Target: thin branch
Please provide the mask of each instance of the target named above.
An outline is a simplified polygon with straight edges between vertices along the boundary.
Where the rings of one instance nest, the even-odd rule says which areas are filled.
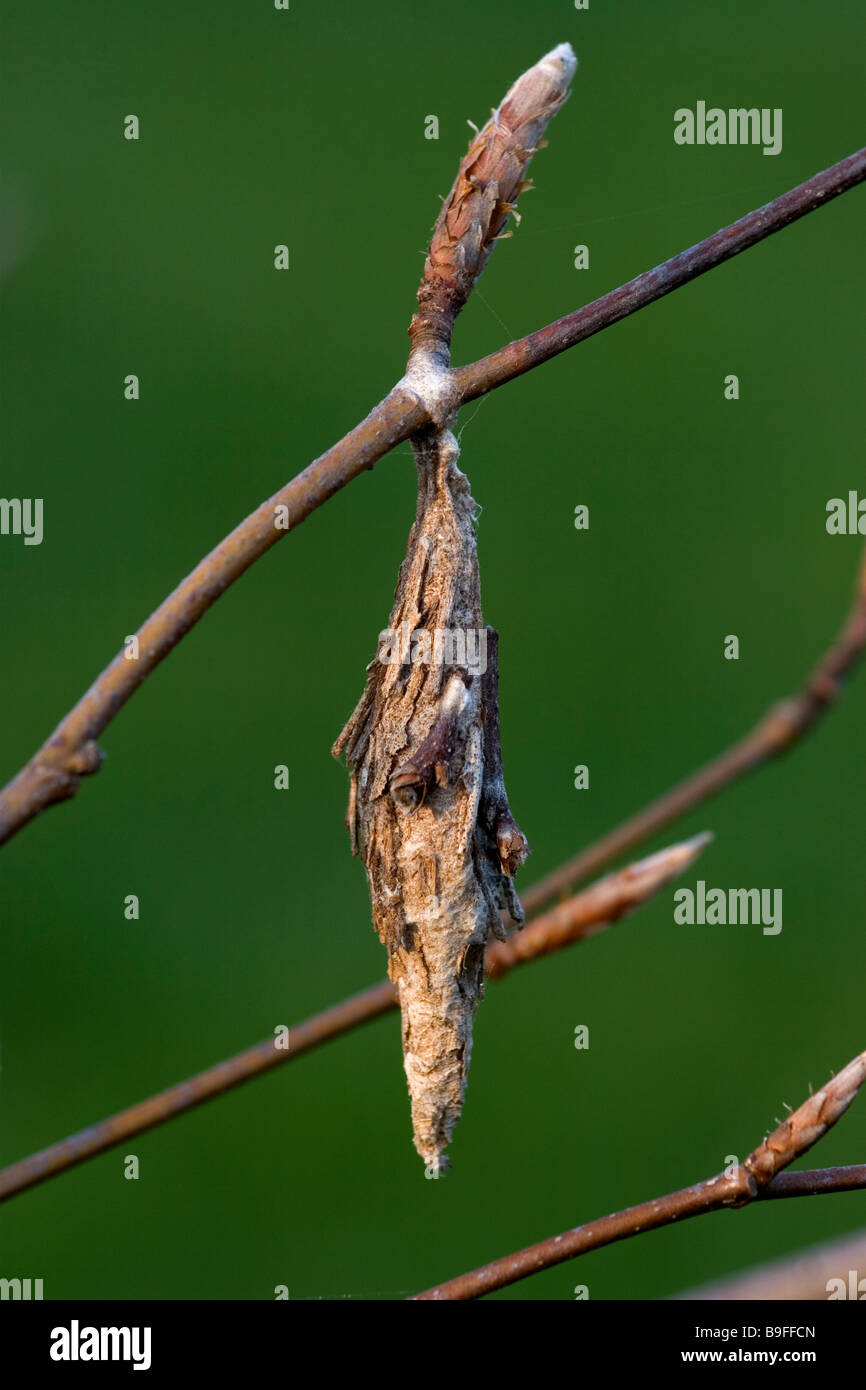
[[[826,1301],[831,1297],[861,1299],[860,1283],[861,1272],[866,1271],[866,1229],[855,1234],[819,1244],[726,1278],[676,1295],[674,1301]]]
[[[472,400],[526,372],[670,293],[823,205],[866,180],[866,148],[863,148],[774,200],[589,305],[507,345],[492,354],[453,372],[462,404]]]
[[[429,418],[415,394],[399,383],[362,423],[252,513],[198,564],[137,631],[139,657],[130,660],[123,650],[110,663],[28,763],[0,794],[0,845],[45,809],[76,794],[82,777],[98,771],[103,757],[95,742],[133,693],[229,586],[282,537],[391,448],[405,440]]]
[[[568,1231],[521,1250],[414,1296],[415,1301],[471,1300],[600,1247],[707,1212],[744,1206],[754,1201],[866,1188],[866,1165],[782,1175],[781,1170],[810,1149],[844,1113],[866,1078],[866,1055],[864,1051],[798,1109],[730,1174],[726,1172],[699,1183]]]
[[[359,425],[248,517],[203,560],[140,628],[138,660],[118,654],[30,761],[0,794],[0,845],[49,806],[75,795],[82,777],[97,772],[103,758],[95,741],[138,687],[227,588],[287,532],[277,520],[276,508],[285,507],[292,530],[340,489],[431,420],[430,408],[405,377]],[[866,147],[751,214],[586,307],[476,363],[447,372],[455,403],[466,403],[626,317],[866,180]]]
[[[748,1203],[736,1199],[725,1179],[718,1177],[611,1215],[556,1236],[414,1296],[412,1301],[472,1300],[588,1252],[633,1236],[699,1215]],[[760,1200],[824,1195],[866,1189],[866,1164],[781,1174],[757,1195]]]
[[[289,1029],[289,1047],[284,1049],[276,1038],[267,1038],[231,1058],[0,1171],[0,1202],[187,1111],[332,1039],[397,1008],[396,988],[386,980]],[[518,950],[509,942],[493,943],[486,952],[486,966],[492,978],[502,978],[511,968],[591,936],[650,899],[695,861],[710,837],[703,834],[620,871],[534,921],[520,934]]]
[[[571,890],[578,882],[600,871],[747,773],[780,756],[798,742],[836,701],[845,680],[853,671],[866,648],[866,551],[863,553],[856,582],[854,602],[840,632],[799,691],[773,706],[745,737],[531,887],[522,897],[526,911],[534,912],[552,898]]]

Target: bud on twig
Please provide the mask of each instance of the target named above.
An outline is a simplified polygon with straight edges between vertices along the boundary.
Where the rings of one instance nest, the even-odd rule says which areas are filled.
[[[560,44],[518,79],[471,144],[435,225],[418,296],[419,309],[409,328],[413,351],[426,350],[447,364],[453,323],[468,297],[520,196],[529,186],[524,176],[548,123],[565,101],[578,62],[569,44]]]
[[[836,1122],[852,1102],[866,1078],[866,1051],[855,1058],[826,1085],[796,1110],[745,1160],[744,1166],[752,1175],[760,1187],[772,1180],[774,1176],[813,1146]]]

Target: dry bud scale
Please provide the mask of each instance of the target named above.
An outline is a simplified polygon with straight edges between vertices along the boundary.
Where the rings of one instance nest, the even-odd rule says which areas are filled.
[[[425,400],[436,423],[412,438],[418,473],[418,505],[388,627],[369,666],[364,694],[332,751],[345,755],[351,774],[348,820],[353,852],[361,855],[367,872],[376,929],[388,952],[390,977],[398,989],[415,1146],[433,1176],[448,1167],[444,1154],[463,1106],[472,1044],[472,1020],[484,986],[484,952],[491,935],[503,938],[502,908],[518,926],[524,918],[511,880],[530,849],[509,809],[502,772],[498,707],[498,636],[483,624],[475,531],[476,508],[467,479],[459,468],[448,368],[452,327],[526,183],[523,177],[548,122],[565,100],[576,63],[569,45],[560,45],[520,78],[472,142],[435,225],[410,333],[412,347],[404,383]],[[409,635],[398,659],[393,655],[393,633]],[[446,634],[446,660],[434,640]]]

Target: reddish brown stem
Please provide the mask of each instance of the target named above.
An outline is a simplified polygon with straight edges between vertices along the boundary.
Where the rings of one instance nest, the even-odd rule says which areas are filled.
[[[597,300],[467,366],[455,369],[454,378],[461,403],[470,401],[541,364],[684,285],[853,188],[866,179],[866,148],[858,151],[781,196]]]
[[[132,660],[122,651],[107,666],[30,761],[0,793],[0,845],[44,809],[75,794],[83,776],[98,770],[102,760],[95,741],[139,686],[230,585],[287,532],[277,524],[276,508],[287,508],[288,529],[293,529],[341,488],[398,443],[407,439],[427,417],[415,394],[399,385],[348,435],[253,512],[198,564],[137,631],[139,656]]]
[[[278,1048],[273,1037],[255,1044],[235,1056],[0,1171],[0,1201],[106,1151],[113,1146],[177,1116],[247,1081],[397,1007],[395,987],[386,980],[289,1029],[289,1049]],[[491,976],[500,977],[514,966],[587,937],[649,899],[698,856],[708,837],[702,836],[683,845],[677,845],[605,879],[533,923],[523,934],[519,951],[509,952],[509,943],[497,943],[489,948],[486,959]]]
[[[780,1171],[810,1149],[835,1124],[854,1099],[866,1077],[866,1052],[857,1057],[786,1119],[735,1170],[549,1238],[414,1296],[421,1301],[471,1300],[599,1247],[724,1207],[740,1207],[760,1199],[799,1195],[821,1195],[830,1192],[866,1187],[866,1166],[786,1175]]]
[[[545,1240],[414,1296],[414,1301],[472,1300],[588,1252],[644,1232],[710,1212],[745,1204],[742,1192],[735,1180],[720,1176],[619,1212]],[[851,1166],[778,1175],[759,1195],[761,1200],[785,1197],[825,1195],[830,1193],[866,1189],[866,1165]]]

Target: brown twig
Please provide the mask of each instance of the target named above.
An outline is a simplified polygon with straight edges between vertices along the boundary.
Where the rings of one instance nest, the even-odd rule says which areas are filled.
[[[674,1301],[825,1301],[832,1297],[861,1299],[860,1280],[866,1280],[866,1229],[853,1235],[825,1242],[721,1280],[675,1295]]]
[[[7,840],[45,808],[75,795],[82,777],[97,771],[103,759],[95,741],[142,682],[233,582],[287,532],[275,522],[275,509],[284,506],[292,529],[354,478],[432,419],[430,408],[405,377],[360,424],[236,527],[180,584],[138,631],[139,653],[137,661],[118,654],[35,755],[0,794],[0,844]],[[862,149],[777,199],[588,306],[469,366],[447,370],[449,399],[458,406],[497,387],[629,315],[809,213],[866,179],[866,149]]]
[[[572,889],[578,882],[597,873],[744,775],[781,755],[799,741],[838,698],[844,680],[851,674],[866,648],[866,551],[860,561],[853,605],[836,639],[822,657],[802,688],[794,695],[772,706],[758,723],[745,737],[535,884],[522,895],[526,911],[536,912],[547,901]]]
[[[289,1029],[289,1049],[278,1047],[274,1038],[265,1039],[231,1058],[0,1171],[0,1201],[50,1178],[245,1082],[397,1007],[395,987],[386,980]],[[519,952],[511,952],[509,941],[489,946],[486,959],[490,975],[499,979],[513,967],[584,939],[649,900],[697,858],[710,837],[702,835],[682,844],[673,846],[594,885],[531,924],[521,935]]]
[[[470,365],[455,369],[454,378],[461,403],[466,403],[545,362],[712,269],[820,207],[866,179],[866,147],[651,270],[645,272],[597,301],[505,346]]]
[[[217,599],[233,583],[286,533],[283,517],[293,529],[339,489],[416,430],[428,418],[416,395],[400,384],[359,425],[276,494],[261,505],[204,558],[137,631],[139,656],[132,660],[120,651],[57,727],[49,739],[0,794],[0,845],[47,807],[75,795],[82,777],[98,770],[103,759],[95,741],[135,691]]]
[[[744,1206],[752,1201],[866,1188],[866,1165],[840,1169],[781,1174],[780,1170],[810,1149],[844,1113],[866,1078],[866,1052],[862,1053],[798,1109],[730,1174],[725,1172],[700,1183],[565,1232],[514,1253],[414,1296],[415,1300],[472,1300],[599,1247],[708,1212]]]

